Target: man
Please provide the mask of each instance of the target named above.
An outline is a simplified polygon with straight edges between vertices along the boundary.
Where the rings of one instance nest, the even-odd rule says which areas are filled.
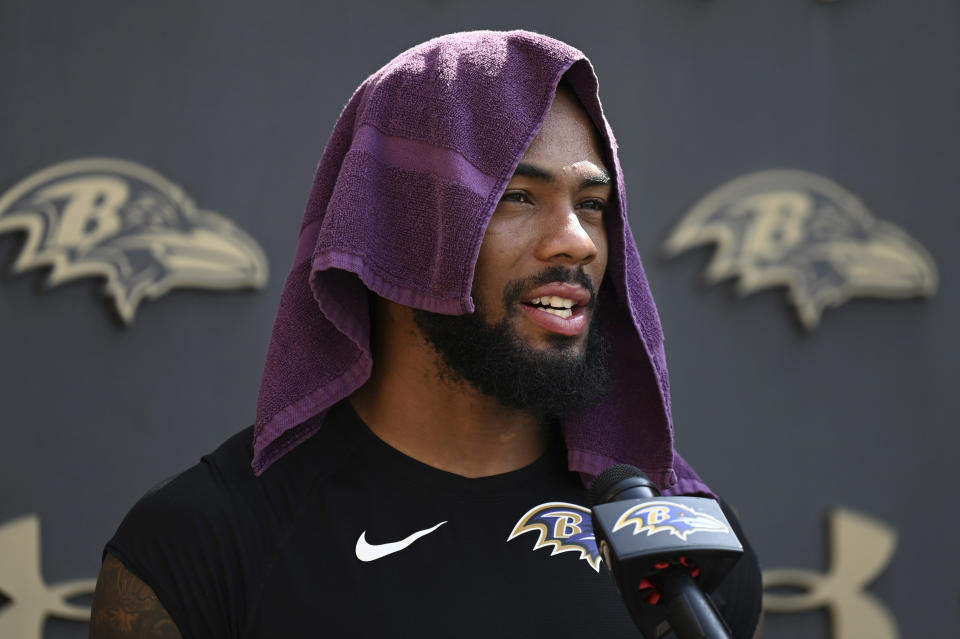
[[[132,510],[107,548],[94,603],[92,637],[538,636],[635,636],[637,632],[600,561],[591,530],[584,483],[611,464],[627,461],[644,469],[667,494],[711,492],[673,450],[666,371],[658,320],[627,222],[623,182],[611,131],[602,116],[592,69],[581,53],[557,41],[528,32],[478,32],[441,37],[407,51],[364,82],[345,108],[320,163],[271,341],[254,426],[231,439],[195,467],[152,491]],[[759,615],[759,574],[750,552],[716,597],[736,637],[751,637]]]

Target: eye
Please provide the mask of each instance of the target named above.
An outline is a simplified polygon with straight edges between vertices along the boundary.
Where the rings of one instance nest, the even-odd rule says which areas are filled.
[[[526,193],[519,191],[511,191],[505,193],[501,198],[502,202],[528,203],[532,203]]]
[[[590,198],[580,203],[578,207],[585,209],[601,212],[606,211],[607,203],[605,200],[597,198]]]

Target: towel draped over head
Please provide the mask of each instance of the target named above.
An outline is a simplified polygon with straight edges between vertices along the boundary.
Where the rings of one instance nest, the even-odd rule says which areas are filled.
[[[607,165],[615,174],[617,193],[606,217],[609,251],[607,276],[614,300],[605,300],[607,337],[611,383],[607,397],[597,405],[562,420],[570,467],[586,481],[614,463],[630,463],[642,469],[668,493],[709,493],[709,489],[674,451],[668,380],[660,321],[628,223],[624,184],[615,139],[601,108],[594,71],[582,52],[549,37],[524,31],[456,33],[431,40],[403,53],[364,81],[344,108],[320,162],[305,211],[295,258],[284,288],[269,347],[257,408],[252,466],[257,475],[320,428],[327,409],[365,384],[372,370],[368,290],[397,303],[438,313],[461,314],[474,311],[471,291],[474,269],[486,226],[519,161],[544,122],[561,78],[565,78],[599,131]]]

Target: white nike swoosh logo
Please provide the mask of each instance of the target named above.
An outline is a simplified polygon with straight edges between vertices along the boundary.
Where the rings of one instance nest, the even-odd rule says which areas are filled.
[[[365,538],[365,531],[363,531],[357,541],[355,550],[357,558],[365,562],[373,561],[407,548],[418,539],[426,535],[431,533],[447,522],[443,521],[433,527],[413,533],[404,539],[399,541],[390,543],[373,545],[367,542]]]

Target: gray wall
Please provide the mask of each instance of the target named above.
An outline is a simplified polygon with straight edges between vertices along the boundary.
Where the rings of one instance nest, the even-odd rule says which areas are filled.
[[[232,217],[263,245],[274,272],[263,292],[177,291],[141,307],[132,328],[116,322],[93,279],[44,290],[42,271],[0,279],[0,451],[0,523],[33,512],[42,522],[43,573],[48,583],[96,576],[102,545],[130,505],[153,483],[193,463],[225,437],[251,422],[267,340],[314,168],[340,109],[360,81],[401,50],[442,32],[477,28],[529,28],[559,37],[586,51],[598,70],[605,107],[619,139],[631,206],[631,221],[661,312],[667,338],[679,448],[705,478],[737,507],[766,567],[826,568],[825,516],[841,504],[886,521],[901,533],[896,556],[871,589],[892,610],[905,637],[945,637],[960,620],[960,561],[956,552],[957,501],[951,484],[957,436],[957,255],[960,147],[960,5],[954,0],[840,0],[635,0],[599,3],[422,1],[416,2],[163,2],[2,0],[0,9],[0,192],[46,165],[80,156],[120,156],[152,167],[183,186],[199,205]],[[738,299],[731,284],[706,286],[700,276],[713,251],[704,249],[664,262],[657,249],[682,214],[706,192],[743,173],[784,166],[826,174],[861,197],[877,216],[903,227],[936,257],[943,284],[931,302],[856,300],[825,314],[821,328],[804,335],[778,290]],[[783,639],[830,636],[825,613],[770,616],[766,636]],[[84,624],[54,620],[47,624],[47,638],[86,636]],[[13,262],[23,238],[0,234],[0,265]]]

